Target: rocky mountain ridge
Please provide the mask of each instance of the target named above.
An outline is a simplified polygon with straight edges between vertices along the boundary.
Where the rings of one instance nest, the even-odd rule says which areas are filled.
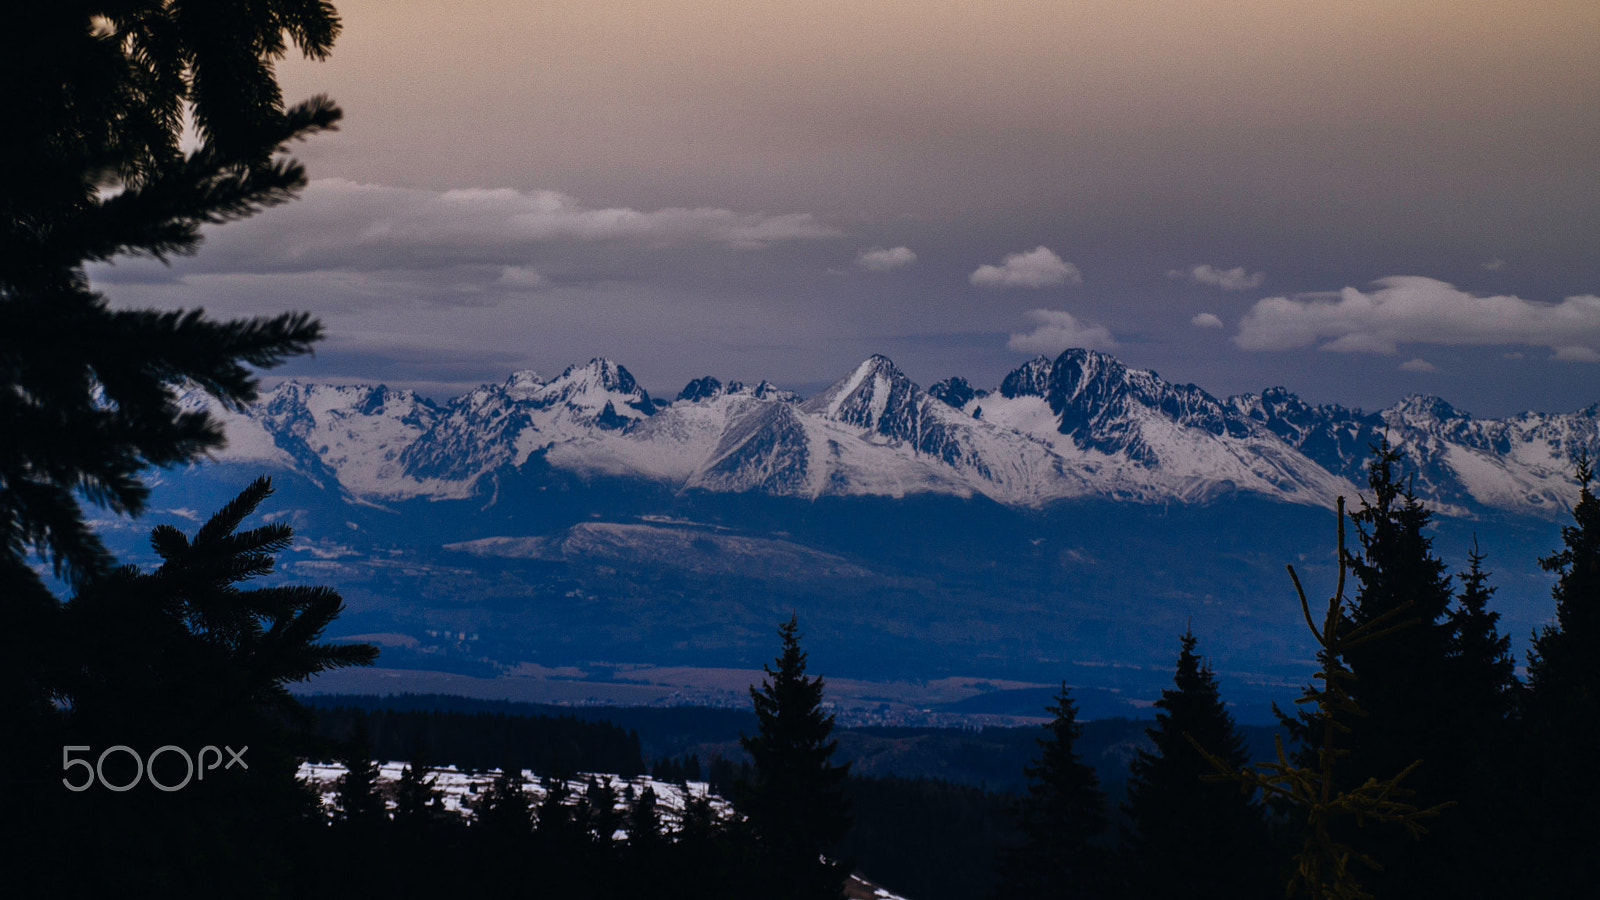
[[[1071,348],[1054,359],[1030,359],[989,391],[952,377],[923,391],[883,355],[870,357],[828,388],[805,400],[770,384],[724,383],[710,376],[693,380],[671,401],[653,399],[623,366],[603,358],[570,367],[551,379],[526,370],[442,404],[382,386],[283,383],[243,413],[219,410],[231,442],[217,458],[286,467],[362,502],[492,496],[497,475],[538,461],[582,476],[641,479],[679,491],[754,492],[786,497],[947,495],[987,497],[1007,506],[1038,507],[1069,498],[1098,498],[1145,503],[1200,503],[1238,492],[1294,504],[1331,505],[1336,494],[1356,495],[1371,445],[1386,438],[1406,456],[1417,494],[1445,515],[1466,516],[1495,512],[1556,518],[1576,499],[1570,458],[1581,447],[1600,454],[1600,404],[1569,414],[1526,413],[1504,419],[1476,419],[1438,398],[1415,396],[1379,412],[1308,403],[1282,387],[1219,400],[1196,386],[1175,384],[1102,353]],[[211,404],[194,390],[182,399],[192,408]]]

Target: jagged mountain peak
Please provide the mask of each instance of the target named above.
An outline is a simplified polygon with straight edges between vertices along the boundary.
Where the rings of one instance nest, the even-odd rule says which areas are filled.
[[[600,357],[568,368],[551,380],[527,370],[465,394],[441,408],[409,392],[379,385],[281,384],[248,410],[225,414],[231,444],[219,457],[285,465],[363,497],[468,497],[479,491],[480,477],[523,466],[537,453],[545,466],[611,477],[644,478],[669,486],[810,496],[862,494],[896,496],[927,491],[986,496],[1013,505],[1095,495],[1149,502],[1197,502],[1229,492],[1255,493],[1297,503],[1322,503],[1360,483],[1370,446],[1386,436],[1411,460],[1420,492],[1447,515],[1464,515],[1485,507],[1547,514],[1571,503],[1571,455],[1578,447],[1600,448],[1600,404],[1574,415],[1531,414],[1505,419],[1476,420],[1435,397],[1415,396],[1378,413],[1308,403],[1281,386],[1220,401],[1194,385],[1174,385],[1103,353],[1076,349],[1028,361],[1009,374],[1002,390],[985,395],[960,378],[947,378],[925,393],[887,357],[875,354],[806,402],[763,381],[750,385],[704,377],[688,383],[673,407],[653,402],[625,367]],[[184,393],[184,403],[203,401],[197,390]]]
[[[747,396],[762,400],[774,400],[782,402],[793,402],[799,399],[799,394],[780,388],[764,379],[754,384],[747,384],[737,381],[731,381],[725,384],[711,375],[691,380],[677,395],[677,401],[700,402],[727,395]]]
[[[1036,357],[1009,373],[1001,383],[999,393],[1007,399],[1023,396],[1046,396],[1053,365],[1051,360],[1041,355]]]
[[[677,401],[695,402],[712,399],[724,393],[722,382],[711,375],[691,380],[676,396]]]
[[[279,384],[262,398],[259,405],[266,413],[274,415],[302,415],[319,416],[330,415],[385,416],[393,418],[413,418],[420,415],[425,416],[437,410],[434,403],[409,389],[393,389],[384,384],[371,385],[359,384],[347,385],[299,381],[292,378]]]
[[[621,365],[607,358],[596,357],[583,364],[571,364],[556,378],[549,383],[565,382],[575,384],[591,385],[610,391],[627,394],[641,391],[631,373]]]
[[[960,409],[973,400],[989,396],[988,391],[973,388],[966,378],[955,376],[938,381],[926,391],[929,395],[956,409]]]
[[[836,421],[888,434],[903,430],[900,426],[909,418],[921,391],[889,358],[875,353],[860,364],[848,375],[803,403],[802,410]]]
[[[1072,348],[1065,351],[1050,363],[1049,388],[1051,392],[1064,392],[1064,397],[1074,397],[1084,394],[1097,394],[1109,388],[1119,387],[1128,382],[1131,376],[1144,376],[1139,380],[1159,382],[1159,376],[1152,371],[1132,370],[1119,360],[1101,352],[1078,348]]]
[[[587,363],[568,366],[563,373],[541,387],[532,398],[539,406],[562,405],[578,418],[591,418],[604,427],[621,427],[627,420],[648,417],[656,412],[655,404],[626,368],[608,359],[595,357]]]
[[[531,396],[549,381],[535,371],[530,369],[513,372],[504,384],[503,389],[507,395],[517,399],[524,399]]]
[[[1443,399],[1433,395],[1411,394],[1385,412],[1385,418],[1393,417],[1407,423],[1420,422],[1443,422],[1453,419],[1471,419],[1470,414],[1458,411]]]

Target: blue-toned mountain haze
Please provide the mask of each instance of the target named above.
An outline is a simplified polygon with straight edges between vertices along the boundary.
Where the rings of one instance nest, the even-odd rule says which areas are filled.
[[[766,657],[772,625],[794,610],[806,624],[808,649],[831,676],[869,681],[963,679],[970,685],[1041,685],[1063,677],[1104,699],[1098,713],[1132,712],[1168,678],[1174,636],[1192,623],[1230,690],[1258,713],[1265,699],[1285,699],[1306,676],[1311,648],[1282,565],[1293,562],[1315,593],[1332,589],[1335,497],[1358,501],[1370,446],[1385,438],[1402,450],[1415,492],[1437,511],[1436,550],[1458,566],[1475,537],[1486,550],[1510,633],[1520,636],[1549,617],[1548,579],[1534,561],[1557,544],[1560,523],[1576,493],[1569,461],[1578,449],[1600,450],[1600,403],[1568,414],[1477,419],[1438,398],[1416,396],[1380,412],[1306,403],[1284,387],[1223,399],[1086,349],[1026,362],[989,389],[952,377],[923,390],[884,356],[867,358],[826,389],[805,398],[776,386],[697,378],[671,399],[651,396],[622,364],[598,358],[547,377],[525,370],[441,404],[380,385],[281,384],[244,413],[223,412],[231,442],[211,463],[156,476],[155,513],[117,531],[131,553],[150,522],[205,513],[255,472],[272,472],[280,489],[273,514],[294,522],[301,539],[285,568],[292,578],[336,585],[348,600],[340,634],[382,636],[385,666],[495,678],[560,671],[576,683],[627,682],[635,670],[755,668]],[[707,689],[681,698],[731,702],[738,694]],[[196,391],[185,402],[211,407]]]

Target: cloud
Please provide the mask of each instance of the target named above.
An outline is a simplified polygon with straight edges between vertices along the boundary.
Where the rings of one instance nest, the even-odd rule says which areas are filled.
[[[526,266],[508,266],[502,268],[498,283],[512,287],[527,288],[544,287],[550,282],[532,267]]]
[[[1600,355],[1600,295],[1571,296],[1559,303],[1532,301],[1512,296],[1477,296],[1441,281],[1412,275],[1379,279],[1367,293],[1350,287],[1336,293],[1273,297],[1258,301],[1243,319],[1234,343],[1244,350],[1287,350],[1315,346],[1337,352],[1396,354],[1400,344],[1460,346],[1528,345],[1550,348],[1558,360],[1591,361]]]
[[[1429,362],[1421,358],[1414,358],[1400,365],[1399,369],[1406,371],[1429,373],[1438,371],[1436,366]]]
[[[198,256],[184,262],[186,271],[309,271],[319,269],[369,270],[437,267],[446,264],[520,265],[534,248],[558,243],[615,244],[644,249],[699,247],[751,250],[786,242],[836,238],[843,232],[807,213],[765,214],[710,207],[672,207],[646,211],[623,207],[594,208],[562,192],[472,188],[443,191],[360,183],[339,178],[312,180],[298,201],[223,228],[208,228],[206,242]]]
[[[1482,263],[1481,266],[1484,270],[1493,271],[1501,270],[1505,265],[1505,261],[1501,258],[1497,256]]]
[[[1191,324],[1198,327],[1209,328],[1221,328],[1225,326],[1220,318],[1213,313],[1203,312],[1198,314],[1191,319]]]
[[[1073,263],[1063,261],[1057,254],[1042,245],[1030,251],[1007,255],[999,266],[983,264],[969,276],[970,283],[984,287],[1005,287],[1040,288],[1069,283],[1077,286],[1082,283],[1081,273]]]
[[[1111,334],[1104,326],[1080,323],[1069,313],[1063,310],[1036,309],[1028,311],[1027,316],[1036,326],[1029,332],[1011,334],[1006,347],[1013,351],[1054,356],[1069,348],[1110,349],[1116,346]]]
[[[1555,348],[1553,358],[1560,361],[1571,362],[1600,362],[1600,352],[1590,347],[1582,346],[1564,346]]]
[[[916,254],[904,245],[889,249],[877,247],[861,251],[857,257],[857,264],[863,268],[873,271],[884,272],[911,265],[916,261]]]
[[[1168,278],[1188,278],[1195,283],[1232,291],[1253,289],[1259,287],[1267,279],[1264,272],[1249,273],[1242,267],[1223,270],[1207,264],[1195,265],[1190,270],[1169,270]]]

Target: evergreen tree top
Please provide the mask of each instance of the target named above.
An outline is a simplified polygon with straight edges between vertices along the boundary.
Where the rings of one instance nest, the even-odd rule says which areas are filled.
[[[193,3],[163,0],[87,3],[34,1],[7,8],[7,27],[0,30],[0,112],[9,128],[0,148],[0,435],[0,585],[42,607],[48,593],[23,560],[33,548],[75,587],[110,570],[111,556],[84,520],[79,497],[120,514],[138,515],[148,494],[140,475],[147,467],[185,463],[222,444],[223,434],[212,416],[178,409],[174,391],[186,382],[200,386],[227,407],[252,402],[258,386],[252,371],[309,351],[322,329],[306,312],[215,322],[199,311],[115,310],[89,286],[84,265],[122,255],[166,257],[195,251],[204,225],[232,221],[290,200],[307,183],[304,168],[285,154],[291,142],[334,127],[341,112],[323,96],[285,106],[272,67],[292,43],[314,59],[326,56],[340,27],[336,12],[325,0]],[[193,124],[201,145],[187,154],[179,149],[186,122]]]
[[[1082,734],[1082,725],[1076,719],[1077,711],[1064,680],[1051,705],[1046,708],[1053,717],[1045,737],[1038,739],[1040,755],[1033,765],[1024,768],[1024,773],[1029,779],[1028,791],[1036,813],[1058,820],[1076,819],[1088,835],[1098,834],[1105,826],[1104,799],[1094,769],[1082,760],[1074,745]]]
[[[760,766],[763,757],[771,764],[783,764],[798,754],[809,762],[824,762],[837,750],[837,741],[830,739],[835,717],[822,708],[825,686],[822,676],[810,677],[806,675],[807,654],[800,648],[797,616],[778,627],[783,646],[773,664],[764,664],[765,677],[760,688],[752,686],[749,691],[758,722],[758,734],[740,741]],[[839,781],[843,779],[844,767],[840,767]]]
[[[1197,640],[1191,629],[1187,629],[1180,639],[1181,647],[1175,670],[1173,688],[1164,689],[1156,704],[1156,727],[1147,729],[1147,733],[1156,744],[1158,754],[1163,758],[1192,755],[1193,751],[1185,735],[1191,736],[1214,754],[1237,766],[1243,765],[1247,758],[1244,751],[1244,740],[1224,702],[1213,671],[1195,651]],[[1149,754],[1141,752],[1134,765]]]
[[[1587,454],[1582,452],[1575,461],[1580,489],[1579,501],[1573,508],[1573,524],[1562,527],[1562,548],[1540,560],[1541,568],[1558,576],[1551,593],[1556,605],[1554,626],[1546,626],[1533,642],[1529,652],[1529,678],[1536,695],[1547,698],[1553,692],[1590,698],[1586,701],[1592,708],[1593,698],[1600,695],[1600,655],[1594,651],[1600,639],[1600,504],[1590,487],[1595,474]]]
[[[800,648],[797,616],[778,628],[782,646],[774,665],[764,666],[765,675],[760,688],[751,687],[750,694],[758,722],[757,735],[741,737],[741,743],[754,762],[754,780],[739,797],[739,805],[749,818],[772,889],[771,896],[809,900],[840,896],[849,868],[823,858],[847,833],[851,824],[850,803],[843,790],[850,765],[830,762],[839,742],[831,738],[834,716],[823,711],[823,678],[806,676],[806,655]]]

